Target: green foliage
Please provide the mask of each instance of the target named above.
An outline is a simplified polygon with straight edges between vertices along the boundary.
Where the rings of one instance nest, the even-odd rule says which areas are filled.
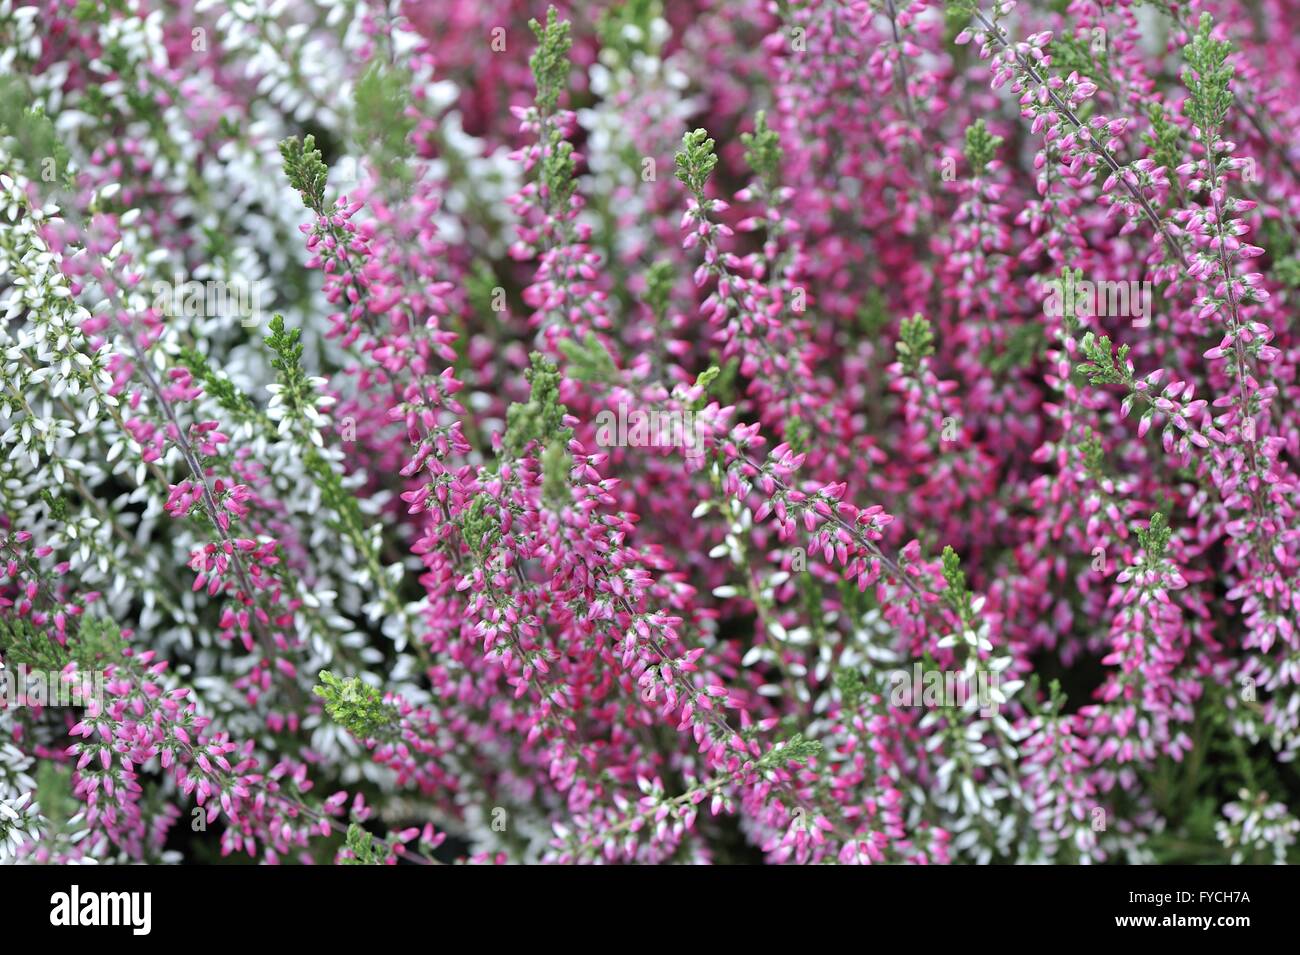
[[[481,562],[487,559],[494,549],[502,534],[500,521],[497,512],[497,502],[488,493],[479,493],[472,500],[469,507],[464,511],[460,521],[461,534],[470,550]]]
[[[733,405],[738,397],[738,380],[740,361],[738,356],[732,356],[724,361],[717,351],[711,351],[710,356],[711,367],[718,367],[721,371],[715,376],[710,376],[709,381],[710,395],[722,405]]]
[[[533,441],[545,446],[556,440],[566,443],[572,436],[572,430],[563,426],[563,419],[568,411],[559,399],[561,376],[556,364],[539,353],[531,355],[531,368],[524,373],[531,387],[529,400],[525,403],[514,403],[507,409],[507,424],[502,445],[506,454],[512,457],[522,456]]]
[[[663,12],[661,0],[625,0],[602,13],[597,23],[597,32],[603,57],[613,66],[629,65],[637,54],[650,54],[656,52],[657,47],[652,38],[652,22],[661,17]]]
[[[82,670],[93,671],[122,661],[126,644],[116,622],[84,615],[77,619],[76,627],[68,632],[67,645],[60,644],[43,629],[35,627],[28,618],[0,618],[0,650],[8,663],[48,672],[61,670],[73,662]]]
[[[942,554],[942,567],[946,588],[943,595],[948,602],[960,613],[964,613],[969,604],[970,595],[967,586],[964,572],[961,568],[961,561],[959,556],[951,546],[945,545]]]
[[[997,350],[989,349],[982,356],[983,362],[992,374],[1001,375],[1016,369],[1029,368],[1045,351],[1046,343],[1042,325],[1033,321],[1011,327],[1001,348]]]
[[[1087,332],[1081,341],[1079,349],[1085,360],[1078,364],[1078,369],[1084,373],[1091,384],[1126,384],[1132,382],[1132,373],[1127,364],[1129,346],[1123,345],[1115,352],[1108,336],[1097,337],[1091,332]]]
[[[348,826],[345,842],[351,856],[342,856],[339,861],[342,865],[385,865],[385,853],[381,852],[372,836],[360,825],[353,823]]]
[[[794,763],[804,763],[820,755],[824,747],[819,741],[807,739],[801,734],[796,734],[789,739],[778,744],[764,754],[757,763],[758,769],[775,769]]]
[[[778,134],[767,125],[766,111],[759,110],[755,118],[755,129],[753,133],[742,133],[740,138],[745,148],[744,157],[745,161],[768,192],[773,192],[779,186],[783,159],[783,153]]]
[[[1058,718],[1063,712],[1068,699],[1067,694],[1063,691],[1059,679],[1053,678],[1050,682],[1046,699],[1040,708],[1040,712],[1049,718]],[[1026,699],[1033,699],[1035,694],[1026,694]],[[1037,687],[1037,675],[1035,675],[1035,687]]]
[[[977,176],[983,175],[989,163],[995,158],[997,150],[1003,144],[1003,138],[989,133],[985,121],[981,118],[972,123],[965,131],[965,142],[964,153],[971,167],[972,175]]]
[[[979,9],[979,0],[948,0],[945,6],[945,17],[950,26],[959,26],[963,27],[975,16]]]
[[[328,168],[323,161],[321,151],[315,148],[315,137],[309,133],[302,142],[296,137],[289,137],[278,143],[286,175],[292,187],[299,192],[305,205],[320,215],[324,210],[324,192],[328,176]]]
[[[543,476],[542,490],[544,500],[551,506],[557,509],[571,502],[572,498],[571,492],[570,475],[572,460],[565,442],[557,439],[548,443],[543,451],[540,462]]]
[[[1157,510],[1151,517],[1147,528],[1134,527],[1134,531],[1147,558],[1147,563],[1157,563],[1163,559],[1166,553],[1171,533],[1165,514]]]
[[[567,359],[566,369],[570,377],[580,381],[613,383],[619,380],[618,369],[608,351],[595,335],[589,331],[582,342],[572,339],[562,339],[558,346]]]
[[[257,411],[251,400],[242,392],[223,374],[218,375],[210,366],[203,355],[190,346],[183,346],[179,353],[179,359],[203,387],[205,393],[216,401],[221,408],[230,413],[241,422],[251,421],[256,417]]]
[[[934,353],[932,328],[928,320],[918,313],[910,318],[903,319],[900,328],[899,339],[896,345],[897,358],[907,375],[914,375],[920,370],[921,362]]]
[[[314,689],[314,693],[323,699],[326,712],[333,720],[360,740],[394,738],[400,718],[396,707],[384,702],[380,691],[366,684],[358,677],[342,679],[327,670],[320,670],[319,675],[320,682]]]
[[[528,22],[539,44],[529,60],[536,87],[535,104],[541,119],[540,141],[541,153],[538,174],[543,187],[543,203],[547,209],[561,209],[567,207],[576,189],[576,171],[572,145],[564,140],[560,131],[550,119],[556,109],[560,95],[567,87],[570,63],[568,54],[571,46],[569,21],[559,21],[556,9],[550,6],[545,27],[534,19]]]
[[[1273,274],[1281,283],[1291,288],[1300,288],[1300,259],[1288,258],[1277,262],[1273,267]]]
[[[30,181],[54,182],[69,190],[75,186],[75,178],[71,170],[70,154],[57,133],[52,122],[39,105],[28,105],[30,98],[26,87],[17,77],[0,77],[0,136],[12,139],[11,152],[21,162],[24,173]]]
[[[47,488],[42,488],[40,492],[40,498],[46,504],[51,521],[62,523],[68,519],[68,503],[66,498],[60,495],[56,495]]]
[[[573,145],[559,138],[559,132],[552,135],[552,147],[547,150],[540,164],[542,182],[546,184],[546,206],[551,209],[563,209],[567,206],[577,188],[577,167],[573,161]]]
[[[1267,217],[1260,220],[1259,226],[1261,238],[1256,243],[1267,249],[1272,260],[1271,273],[1282,284],[1291,288],[1300,288],[1300,259],[1291,231],[1278,219]]]
[[[367,524],[355,492],[344,487],[342,479],[333,465],[311,446],[303,455],[303,467],[320,493],[321,511],[326,514],[336,514],[337,518],[325,517],[326,526],[347,535],[358,548],[368,552],[368,558],[372,564],[378,561],[379,544],[368,541],[366,531]]]
[[[72,777],[72,764],[62,764],[49,760],[40,760],[35,771],[37,801],[40,807],[41,815],[47,822],[49,831],[58,832],[85,807],[74,792]]]
[[[886,332],[892,320],[888,302],[880,290],[873,286],[865,289],[861,303],[857,307],[856,317],[857,331],[864,339],[876,339]]]
[[[1196,32],[1185,49],[1186,67],[1183,72],[1182,77],[1189,94],[1185,107],[1186,115],[1202,132],[1203,136],[1210,137],[1222,125],[1233,99],[1229,86],[1234,72],[1233,67],[1226,62],[1231,49],[1230,43],[1213,39],[1213,18],[1207,13],[1202,13]]]
[[[117,623],[104,618],[82,616],[75,635],[68,638],[73,660],[81,669],[94,669],[121,662],[126,646]]]
[[[701,127],[684,134],[682,147],[675,155],[676,176],[698,199],[702,198],[709,178],[716,166],[718,161],[715,151],[715,143]]]
[[[1052,67],[1064,77],[1074,72],[1089,76],[1106,76],[1109,69],[1105,53],[1094,52],[1091,39],[1087,37],[1079,37],[1066,33],[1055,35],[1049,46],[1049,51],[1052,58]]]
[[[311,387],[301,366],[303,348],[300,329],[286,330],[283,315],[275,314],[270,323],[270,332],[266,337],[266,341],[273,354],[271,365],[277,371],[283,404],[295,409],[310,401]]]
[[[1171,122],[1163,105],[1158,100],[1147,104],[1147,115],[1152,125],[1152,131],[1142,137],[1151,150],[1153,162],[1167,171],[1172,179],[1173,171],[1181,164],[1182,158],[1181,132],[1178,127]]]
[[[676,277],[676,269],[672,262],[662,261],[651,264],[646,273],[646,285],[645,300],[657,322],[663,322],[666,318]]]
[[[857,709],[868,692],[869,688],[860,671],[852,667],[842,667],[835,671],[834,680],[835,686],[839,691],[845,708],[851,710]]]
[[[8,664],[24,666],[37,670],[56,671],[63,669],[72,659],[69,651],[51,638],[42,630],[38,629],[26,618],[0,617],[0,651]]]
[[[555,111],[560,95],[567,87],[570,68],[569,53],[571,47],[570,26],[568,20],[561,20],[555,7],[548,7],[546,22],[544,26],[535,19],[529,20],[529,25],[539,44],[529,61],[536,87],[536,106],[545,117]]]
[[[131,12],[128,0],[79,0],[73,11],[73,17],[80,22],[86,23],[92,21],[102,23],[107,23],[116,15],[127,15]]]
[[[692,404],[692,411],[698,411],[708,403],[710,387],[718,380],[723,371],[716,365],[711,365],[696,377],[695,386],[701,389],[701,395]]]
[[[1101,479],[1105,473],[1104,461],[1105,457],[1103,446],[1099,437],[1094,433],[1090,427],[1085,427],[1084,435],[1080,441],[1080,449],[1084,462],[1085,470],[1095,479]]]
[[[409,137],[418,122],[408,113],[411,79],[409,72],[400,67],[386,65],[376,59],[358,81],[354,93],[354,120],[357,145],[367,152],[382,182],[404,188],[410,184],[413,176],[407,163],[412,151]]]
[[[1068,265],[1062,267],[1059,279],[1049,281],[1048,285],[1054,285],[1060,300],[1062,327],[1067,335],[1073,336],[1078,330],[1080,326],[1077,310],[1077,298],[1071,291],[1081,279],[1083,274],[1082,269],[1072,269]]]
[[[470,305],[476,315],[484,316],[492,314],[493,299],[496,289],[502,287],[498,281],[490,262],[483,259],[475,259],[466,278],[466,292]]]

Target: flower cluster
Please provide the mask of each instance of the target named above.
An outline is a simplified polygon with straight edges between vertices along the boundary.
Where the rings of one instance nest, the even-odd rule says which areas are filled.
[[[1300,751],[1300,345],[1287,318],[1300,290],[1300,47],[1259,24],[1300,15],[1291,0],[1015,4],[1012,0],[595,0],[450,0],[0,1],[0,862],[201,862],[238,852],[263,863],[1027,863],[1296,861],[1300,790],[1288,765]],[[38,673],[67,697],[21,690]]]

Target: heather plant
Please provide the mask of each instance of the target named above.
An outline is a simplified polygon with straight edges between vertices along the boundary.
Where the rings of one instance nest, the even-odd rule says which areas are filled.
[[[0,1],[0,862],[331,863],[1294,863],[1300,795],[1300,525],[1300,350],[1287,320],[1300,285],[1300,5],[1290,0],[1014,4],[1011,0],[599,0],[589,3],[328,0]]]

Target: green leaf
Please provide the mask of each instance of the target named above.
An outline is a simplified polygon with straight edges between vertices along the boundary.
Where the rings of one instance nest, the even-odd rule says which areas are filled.
[[[1184,113],[1202,132],[1203,137],[1211,138],[1222,125],[1234,97],[1229,87],[1235,70],[1226,60],[1231,50],[1231,43],[1213,39],[1214,23],[1210,13],[1202,13],[1197,29],[1184,51],[1187,64],[1182,77],[1189,94]]]
[[[715,141],[709,137],[706,130],[699,128],[684,134],[682,146],[675,156],[676,176],[701,202],[709,178],[716,166],[718,161],[715,151]]]
[[[315,148],[315,137],[309,133],[302,142],[296,137],[287,138],[278,143],[286,175],[292,187],[299,191],[305,205],[319,214],[324,214],[324,192],[328,176],[328,169],[319,150]]]
[[[997,151],[1003,142],[1003,138],[989,134],[985,122],[982,118],[969,125],[965,132],[965,155],[971,167],[972,175],[977,177],[983,175],[988,165],[995,157]]]
[[[531,368],[524,373],[531,386],[530,397],[527,403],[514,403],[507,410],[507,424],[502,445],[504,451],[511,457],[521,457],[533,442],[545,446],[556,440],[567,443],[572,436],[572,430],[563,425],[563,419],[568,411],[559,399],[561,376],[556,364],[538,353],[533,353]]]
[[[394,738],[400,718],[396,707],[383,701],[381,693],[357,677],[341,679],[326,669],[319,672],[320,683],[314,688],[314,693],[323,699],[327,714],[359,740]]]

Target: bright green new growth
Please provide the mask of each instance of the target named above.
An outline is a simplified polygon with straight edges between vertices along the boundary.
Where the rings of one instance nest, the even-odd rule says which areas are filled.
[[[740,138],[745,147],[744,158],[746,163],[769,192],[774,191],[780,183],[783,155],[779,135],[767,125],[766,111],[761,110],[756,113],[755,122],[755,129],[753,133],[742,133]]]
[[[323,161],[321,152],[315,148],[315,137],[309,134],[301,141],[296,137],[288,137],[279,143],[284,169],[291,186],[299,192],[306,206],[319,214],[324,211],[324,192],[328,177],[328,168]]]
[[[969,593],[964,572],[961,568],[961,561],[959,556],[951,546],[945,545],[942,554],[942,562],[943,574],[946,585],[944,593],[945,598],[957,609],[964,609],[969,603]]]
[[[692,411],[698,411],[709,402],[709,390],[714,381],[718,379],[722,373],[720,368],[716,365],[711,365],[697,376],[694,386],[701,389],[701,395],[692,402]]]
[[[276,313],[270,323],[270,332],[265,339],[273,354],[271,365],[277,370],[283,403],[288,407],[296,409],[311,402],[311,388],[301,366],[303,347],[300,340],[301,330],[296,328],[286,331],[283,316]]]
[[[348,828],[345,840],[346,847],[351,852],[351,857],[343,857],[338,861],[344,865],[384,865],[385,855],[378,849],[375,841],[369,833],[361,826],[355,823],[351,823]]]
[[[675,155],[676,177],[698,198],[702,196],[709,178],[719,161],[714,151],[715,143],[704,129],[700,128],[686,133],[683,138],[683,145]]]
[[[1080,351],[1086,360],[1078,365],[1078,369],[1086,374],[1091,384],[1119,384],[1131,381],[1131,373],[1126,365],[1130,346],[1121,345],[1116,353],[1108,336],[1097,337],[1091,332],[1087,332],[1080,343]]]
[[[511,458],[521,456],[534,442],[543,448],[540,458],[543,478],[543,496],[552,506],[559,507],[570,501],[570,460],[567,445],[572,436],[572,429],[562,425],[567,410],[559,399],[560,374],[556,365],[539,353],[533,353],[532,367],[524,373],[531,386],[529,402],[514,403],[507,410],[507,425],[502,447]],[[599,366],[601,359],[588,353],[587,357],[592,365]],[[587,346],[594,345],[603,352],[603,347],[590,335]],[[604,358],[612,364],[607,352]]]
[[[1077,300],[1070,290],[1076,288],[1083,275],[1082,269],[1073,269],[1067,265],[1062,267],[1059,280],[1055,280],[1061,303],[1061,323],[1066,334],[1073,336],[1079,327],[1079,320],[1077,312]]]
[[[569,21],[560,20],[555,7],[549,7],[545,27],[534,19],[528,23],[539,43],[529,61],[536,88],[535,103],[540,123],[539,142],[541,150],[538,176],[543,188],[542,200],[547,210],[566,209],[576,189],[576,167],[572,157],[573,149],[550,118],[556,110],[561,93],[567,89],[570,68],[569,53],[571,45]]]
[[[980,176],[985,172],[988,165],[995,157],[998,149],[1003,144],[1003,138],[989,133],[985,121],[981,118],[972,123],[965,131],[965,142],[964,153],[974,176]]]
[[[399,719],[396,708],[384,702],[380,691],[366,684],[358,677],[342,679],[323,669],[319,674],[320,683],[314,689],[315,694],[323,699],[326,712],[333,720],[360,740],[390,738],[395,732]]]
[[[529,25],[539,44],[529,61],[537,89],[536,104],[541,114],[548,115],[556,109],[560,93],[567,88],[570,65],[568,56],[571,46],[569,21],[560,20],[556,8],[548,7],[546,22],[544,26],[535,19],[529,20]]]
[[[1134,530],[1142,549],[1146,553],[1147,563],[1156,563],[1162,560],[1166,553],[1171,534],[1165,514],[1158,511],[1151,516],[1148,527],[1144,529],[1135,526]]]
[[[794,763],[803,763],[822,754],[823,746],[819,741],[807,739],[801,734],[796,734],[789,739],[767,751],[756,764],[761,769],[774,769]]]
[[[530,384],[530,399],[525,403],[514,402],[507,410],[507,424],[501,445],[509,457],[521,457],[533,441],[545,447],[554,441],[567,443],[572,436],[572,430],[563,425],[563,419],[568,411],[559,399],[561,376],[556,364],[538,352],[531,355],[531,368],[525,371],[525,378]]]
[[[921,362],[933,354],[933,334],[929,321],[918,313],[910,318],[903,319],[900,326],[899,340],[896,344],[896,355],[905,372],[910,375],[914,375],[919,371]]]
[[[570,500],[570,460],[567,445],[572,436],[572,429],[562,425],[567,410],[559,399],[561,376],[555,363],[538,353],[531,355],[532,366],[524,374],[530,385],[530,399],[525,403],[514,402],[507,410],[507,427],[501,444],[507,457],[520,457],[534,444],[541,446],[540,461],[543,479],[543,497],[553,506],[560,507]],[[576,342],[572,344],[573,354],[586,362],[588,372],[595,374],[607,374],[608,368],[593,348],[604,354],[604,361],[612,365],[612,361],[594,336],[588,335],[585,348]],[[478,531],[475,543],[483,536]],[[465,532],[471,532],[468,521]]]
[[[560,138],[558,131],[552,133],[553,148],[547,150],[540,165],[542,180],[547,191],[547,204],[552,209],[563,209],[567,207],[576,189],[576,167],[572,156],[573,148],[570,143]]]
[[[1213,20],[1209,13],[1203,13],[1195,35],[1185,49],[1187,65],[1182,75],[1189,94],[1185,108],[1186,114],[1205,136],[1221,126],[1233,99],[1229,86],[1235,69],[1226,61],[1232,46],[1227,42],[1213,39]]]

